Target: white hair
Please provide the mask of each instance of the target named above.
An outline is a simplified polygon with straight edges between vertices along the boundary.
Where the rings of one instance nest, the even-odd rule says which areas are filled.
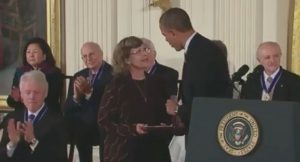
[[[82,45],[81,49],[82,51],[83,47],[91,47],[95,50],[97,51],[95,52],[101,53],[99,54],[103,55],[103,52],[99,44],[95,42],[89,41],[90,42],[86,42]]]
[[[280,46],[277,42],[267,41],[262,43],[258,46],[256,54],[256,58],[259,60],[261,57],[261,50],[267,47],[271,47],[276,48],[280,56],[282,55],[282,52]]]
[[[156,51],[154,45],[152,41],[146,38],[141,38],[141,40],[142,40],[144,45],[148,48],[149,48],[155,52],[156,54]]]
[[[45,93],[45,98],[48,94],[48,83],[44,74],[44,73],[38,70],[31,70],[33,71],[26,72],[22,75],[20,79],[19,88],[22,89],[24,85],[23,85],[24,83],[29,81],[33,81],[44,89]]]

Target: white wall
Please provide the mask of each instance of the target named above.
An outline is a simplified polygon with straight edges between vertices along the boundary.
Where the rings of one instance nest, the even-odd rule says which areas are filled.
[[[88,41],[96,41],[102,46],[105,54],[105,59],[110,62],[113,49],[117,42],[123,38],[132,35],[150,38],[155,44],[158,54],[157,58],[160,63],[173,67],[181,72],[183,57],[182,52],[177,52],[167,44],[160,32],[158,21],[162,11],[158,8],[148,7],[151,0],[66,0],[66,42],[67,74],[71,75],[83,67],[80,57],[80,47],[83,42]],[[211,39],[218,39],[223,40],[228,47],[229,56],[229,60],[234,63],[237,69],[244,64],[254,67],[257,63],[255,56],[256,47],[263,41],[277,41],[282,46],[283,54],[282,65],[286,67],[287,34],[289,1],[277,0],[194,0],[172,0],[173,4],[186,10],[190,15],[194,28],[201,34]]]
[[[104,58],[106,60],[111,60],[111,56],[112,50],[117,41],[116,38],[117,25],[116,24],[117,19],[116,12],[116,0],[65,0],[66,5],[65,11],[66,19],[65,17],[66,35],[66,75],[73,75],[75,72],[84,67],[83,63],[80,57],[80,49],[82,44],[87,41],[93,41],[99,43],[105,53]]]

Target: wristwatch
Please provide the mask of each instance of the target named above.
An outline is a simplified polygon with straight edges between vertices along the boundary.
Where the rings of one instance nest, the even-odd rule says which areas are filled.
[[[179,107],[177,105],[174,112],[177,114],[178,112]]]

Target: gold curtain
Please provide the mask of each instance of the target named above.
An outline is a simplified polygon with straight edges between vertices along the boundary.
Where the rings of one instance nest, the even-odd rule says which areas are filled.
[[[57,0],[47,0],[47,39],[50,45],[58,67],[62,67],[63,63],[62,64],[61,47],[61,3],[65,1]]]
[[[300,75],[300,0],[291,0],[291,14],[290,18],[291,18],[290,36],[289,47],[290,47],[288,61],[288,69]]]

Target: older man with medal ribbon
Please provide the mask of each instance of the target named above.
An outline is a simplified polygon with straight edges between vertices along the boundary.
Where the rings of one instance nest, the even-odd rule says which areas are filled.
[[[81,57],[86,67],[74,74],[73,80],[71,81],[69,86],[68,95],[65,105],[65,115],[67,119],[69,125],[71,137],[71,143],[76,145],[79,155],[80,162],[93,162],[93,146],[100,146],[100,162],[102,160],[104,133],[98,126],[96,121],[99,103],[100,103],[106,84],[111,81],[112,75],[112,67],[108,63],[103,60],[103,53],[100,47],[97,43],[93,42],[87,42],[82,45],[81,51]]]
[[[259,99],[263,101],[275,101],[273,100],[282,101],[289,101],[300,102],[300,77],[297,75],[284,69],[280,65],[280,61],[282,54],[279,44],[275,42],[264,42],[259,45],[257,52],[257,58],[258,62],[262,65],[264,69],[260,72],[255,74],[247,80],[245,84],[242,88],[241,98],[248,99]]]
[[[10,113],[9,112],[7,120],[5,120],[5,128],[3,132],[3,136],[0,143],[0,161],[3,162],[42,162],[65,162],[67,159],[67,138],[62,116],[53,111],[54,109],[45,103],[45,99],[48,93],[48,84],[44,73],[38,70],[33,70],[25,73],[21,76],[20,83],[20,94],[25,107],[21,109]]]

